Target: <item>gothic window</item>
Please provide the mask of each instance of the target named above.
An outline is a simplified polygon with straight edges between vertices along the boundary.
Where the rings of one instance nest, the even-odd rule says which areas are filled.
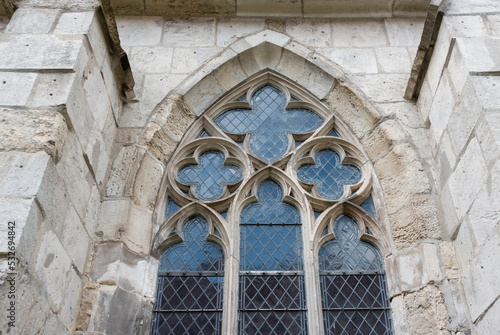
[[[356,139],[331,110],[304,89],[272,72],[259,75],[229,92],[201,116],[189,129],[168,164],[155,211],[158,222],[153,243],[153,255],[160,257],[152,334],[323,334],[391,334],[391,322],[382,255],[378,249],[387,249],[385,228],[377,219],[373,191],[372,168]]]

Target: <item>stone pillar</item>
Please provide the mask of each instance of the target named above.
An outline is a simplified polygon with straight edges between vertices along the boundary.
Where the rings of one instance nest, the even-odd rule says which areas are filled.
[[[453,266],[452,258],[447,259],[454,274],[448,280],[458,314],[456,322],[459,327],[472,327],[473,334],[491,334],[497,332],[500,325],[500,289],[497,284],[500,279],[500,270],[498,266],[498,256],[500,252],[500,130],[500,1],[479,0],[445,1],[443,8],[444,15],[427,73],[425,77],[417,104],[422,117],[429,126],[429,137],[433,145],[434,175],[437,191],[441,198],[443,228],[449,241],[443,244],[441,250],[446,255],[456,252],[458,261]],[[466,304],[460,303],[461,298]]]
[[[18,8],[0,36],[0,166],[1,173],[0,186],[0,269],[0,305],[7,306],[14,300],[16,310],[15,329],[9,329],[6,317],[1,316],[0,329],[20,334],[38,332],[46,334],[74,333],[80,305],[81,292],[87,281],[85,268],[90,256],[105,185],[122,108],[121,91],[122,85],[115,75],[118,59],[109,52],[105,26],[99,12],[95,10],[95,1],[34,1],[18,1]],[[8,267],[8,221],[15,222],[13,242],[17,261],[14,271]],[[15,278],[15,298],[9,299],[7,293],[11,287],[5,280]]]

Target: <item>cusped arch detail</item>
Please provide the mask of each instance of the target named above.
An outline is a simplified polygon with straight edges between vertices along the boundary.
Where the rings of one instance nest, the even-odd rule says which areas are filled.
[[[184,240],[182,234],[182,229],[192,216],[200,216],[207,221],[208,231],[207,241],[215,243],[221,247],[226,255],[232,244],[230,237],[229,227],[223,217],[217,212],[204,204],[198,203],[191,203],[183,207],[162,223],[159,227],[158,231],[153,238],[151,252],[152,256],[159,259],[163,251],[169,247]]]

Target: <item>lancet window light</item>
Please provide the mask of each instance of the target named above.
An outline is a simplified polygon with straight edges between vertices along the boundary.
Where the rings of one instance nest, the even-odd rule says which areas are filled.
[[[151,334],[377,334],[392,334],[391,317],[382,255],[387,249],[385,228],[377,219],[373,194],[372,167],[358,146],[355,138],[331,110],[306,91],[286,79],[271,73],[265,73],[228,93],[193,124],[169,162],[160,191],[162,198],[155,209],[158,222],[152,253],[160,258],[156,295]]]

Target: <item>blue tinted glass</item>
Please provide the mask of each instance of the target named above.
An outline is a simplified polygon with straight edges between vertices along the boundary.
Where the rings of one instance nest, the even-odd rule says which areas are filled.
[[[204,130],[199,134],[200,135],[196,138],[210,137],[211,135],[207,132]]]
[[[333,241],[327,242],[321,249],[319,253],[319,262],[320,270],[330,271],[349,270],[383,270],[383,264],[379,251],[373,246],[359,240],[360,234],[358,225],[352,218],[342,215],[337,218],[334,224],[334,233],[337,238]]]
[[[366,211],[373,217],[376,218],[376,212],[375,207],[373,201],[372,195],[370,195],[368,199],[363,203],[361,207]]]
[[[295,141],[295,147],[298,148],[302,143],[303,145],[304,141]]]
[[[171,216],[179,209],[180,209],[180,206],[175,203],[172,199],[168,198],[166,211],[165,214],[165,219],[167,219]]]
[[[242,170],[238,166],[232,165],[224,165],[224,155],[217,151],[208,151],[199,156],[198,160],[199,164],[186,166],[180,169],[177,175],[179,182],[185,185],[196,185],[195,192],[195,196],[203,201],[219,199],[223,194],[224,189],[223,186],[234,184],[242,179]]]
[[[291,96],[291,101],[293,102],[300,101],[296,96],[292,95]]]
[[[253,224],[257,223],[266,224],[293,224],[301,222],[298,210],[294,207],[288,204],[282,203],[283,196],[283,192],[280,186],[276,183],[270,180],[266,180],[258,187],[257,194],[258,202],[249,205],[242,211],[241,218],[241,224]]]
[[[183,234],[183,242],[173,245],[164,251],[160,259],[160,271],[222,271],[224,268],[224,258],[222,249],[216,244],[205,240],[208,234],[208,229],[206,220],[201,217],[197,216],[190,219],[184,226],[182,230]]]
[[[300,226],[290,225],[241,225],[241,259],[240,270],[245,271],[264,271],[281,270],[285,271],[290,270],[302,270],[301,246],[302,248],[301,231]]]
[[[225,220],[227,217],[227,212],[223,212],[219,214],[222,216]]]
[[[314,215],[316,219],[317,218],[323,213],[321,212],[320,212],[314,211]]]
[[[286,110],[286,98],[284,93],[279,89],[270,85],[266,85],[255,92],[251,99],[251,110],[241,109],[235,109],[226,111],[214,119],[215,124],[227,132],[237,134],[250,134],[250,148],[253,153],[267,163],[274,162],[285,154],[289,145],[287,134],[303,134],[311,132],[316,129],[323,123],[323,119],[314,112],[308,109],[298,108]]]
[[[317,184],[318,193],[323,197],[332,200],[336,200],[342,197],[344,193],[344,185],[353,185],[360,181],[362,176],[361,171],[358,167],[351,164],[341,164],[341,160],[339,154],[332,150],[320,150],[315,157],[315,165],[305,165],[299,168],[297,172],[298,178],[303,182],[311,184]]]
[[[337,137],[341,137],[333,128],[328,134],[328,136]]]

